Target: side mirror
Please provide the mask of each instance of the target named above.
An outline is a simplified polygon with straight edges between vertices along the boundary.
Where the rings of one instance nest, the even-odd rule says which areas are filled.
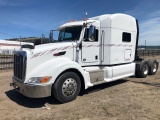
[[[89,32],[88,37],[90,41],[95,41],[95,33],[96,29],[95,26],[91,25],[89,28]]]
[[[49,36],[49,41],[52,42],[53,40],[53,31],[51,29]]]

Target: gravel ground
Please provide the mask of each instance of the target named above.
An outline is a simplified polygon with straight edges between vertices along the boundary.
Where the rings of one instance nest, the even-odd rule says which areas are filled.
[[[78,96],[77,99],[69,103],[61,104],[55,100],[51,97],[40,99],[33,99],[25,97],[17,92],[13,88],[9,86],[13,74],[11,70],[5,71],[1,71],[0,76],[0,119],[4,119],[8,120],[12,119],[37,120],[45,120],[49,119],[56,120],[111,120],[160,120],[160,68],[155,76],[149,76],[146,78],[125,78],[117,81],[96,86],[88,89],[83,94]],[[158,59],[160,63],[160,57],[154,57]]]

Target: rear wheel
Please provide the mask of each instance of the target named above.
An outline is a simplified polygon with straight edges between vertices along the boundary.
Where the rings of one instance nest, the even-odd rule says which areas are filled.
[[[155,60],[149,60],[149,75],[155,75],[158,69],[158,62]]]
[[[81,84],[79,76],[76,73],[72,72],[67,72],[63,74],[57,79],[57,80],[53,86],[52,91],[53,94],[55,98],[59,101],[63,103],[71,101],[75,99],[76,99],[76,98],[79,93],[81,88]]]
[[[138,72],[138,76],[142,78],[146,78],[148,74],[149,70],[148,62],[146,61],[142,61],[140,65],[140,70]]]

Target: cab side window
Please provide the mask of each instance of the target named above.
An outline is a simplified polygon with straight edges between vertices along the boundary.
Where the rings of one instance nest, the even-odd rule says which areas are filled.
[[[95,40],[93,41],[89,41],[88,37],[89,29],[87,29],[89,28],[85,29],[84,40],[84,42],[98,42],[98,29],[96,29],[95,34],[94,38],[95,36]]]

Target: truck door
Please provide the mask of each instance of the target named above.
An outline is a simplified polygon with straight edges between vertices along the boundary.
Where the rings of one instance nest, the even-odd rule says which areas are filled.
[[[84,40],[83,42],[82,40],[82,46],[81,59],[83,63],[90,63],[99,64],[100,59],[99,52],[99,43],[98,38],[99,30],[97,29],[95,29],[94,35],[94,39],[90,40],[92,39],[87,38],[87,35],[89,31],[88,27],[85,31]]]

